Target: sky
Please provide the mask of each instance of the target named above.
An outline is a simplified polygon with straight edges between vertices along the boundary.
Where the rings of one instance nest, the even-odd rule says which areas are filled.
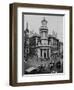
[[[28,27],[29,31],[31,31],[35,32],[39,34],[39,29],[42,24],[41,23],[41,22],[45,16],[45,20],[46,19],[48,23],[47,24],[48,30],[48,34],[52,34],[52,33],[54,30],[57,34],[57,38],[61,41],[63,42],[63,16],[57,15],[59,16],[55,15],[31,15],[33,14],[29,15],[27,14],[25,15],[24,13],[24,31],[26,28],[26,24],[28,21]]]

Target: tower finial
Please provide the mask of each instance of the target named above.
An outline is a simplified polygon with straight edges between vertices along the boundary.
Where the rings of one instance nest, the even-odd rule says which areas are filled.
[[[44,15],[44,19],[45,21],[45,17]]]
[[[42,21],[40,22],[43,22],[47,23],[47,20],[45,18],[45,16],[44,16]]]
[[[54,30],[54,28],[52,33],[54,37],[57,37],[57,34]]]

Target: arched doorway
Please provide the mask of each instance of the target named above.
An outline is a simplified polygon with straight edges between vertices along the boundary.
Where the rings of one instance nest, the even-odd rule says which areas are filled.
[[[44,58],[46,58],[46,52],[44,52]]]

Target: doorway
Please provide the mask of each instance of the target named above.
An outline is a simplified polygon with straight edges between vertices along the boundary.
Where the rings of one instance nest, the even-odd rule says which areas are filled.
[[[44,52],[44,58],[46,58],[46,52]]]

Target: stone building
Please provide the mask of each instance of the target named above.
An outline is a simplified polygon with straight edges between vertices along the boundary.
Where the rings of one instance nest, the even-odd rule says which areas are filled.
[[[31,40],[35,43],[33,45],[35,46],[31,46],[35,49],[36,49],[36,51],[38,58],[46,58],[46,59],[51,57],[52,56],[58,55],[60,50],[59,51],[60,47],[59,48],[60,44],[59,39],[58,40],[55,36],[48,34],[48,30],[49,32],[47,25],[48,22],[47,21],[44,17],[42,21],[41,22],[41,24],[42,24],[39,29],[39,34],[35,33],[30,37],[28,36],[29,34],[28,24],[27,23],[27,27],[25,31],[25,38],[27,34],[28,37],[24,40],[26,41],[28,45],[27,46],[27,52],[29,52],[29,49],[30,45],[29,43]]]

